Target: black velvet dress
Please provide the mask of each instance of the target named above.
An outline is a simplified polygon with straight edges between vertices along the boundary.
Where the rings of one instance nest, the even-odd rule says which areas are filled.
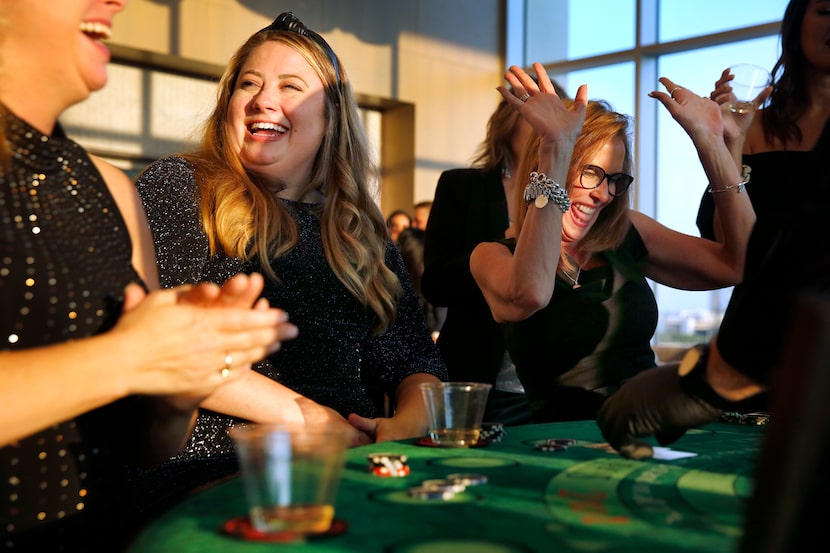
[[[640,236],[632,225],[625,240],[617,250],[601,254],[609,264],[580,272],[577,288],[558,276],[551,301],[547,306],[523,321],[505,324],[508,349],[529,399],[534,421],[541,422],[593,419],[605,398],[617,390],[622,383],[642,370],[655,366],[656,358],[650,343],[657,325],[658,314],[655,296],[637,265],[647,252]],[[515,247],[515,239],[503,241],[511,249]]]
[[[824,168],[823,163],[815,164],[814,160],[826,163],[826,157],[830,152],[830,122],[825,126],[819,139],[812,151],[771,151],[743,156],[743,163],[751,167],[751,177],[745,188],[752,202],[758,220],[777,216],[786,205],[792,202],[791,195],[821,190],[822,194],[827,193],[826,178],[822,173]],[[701,237],[714,239],[713,222],[715,207],[714,200],[711,193],[705,192],[701,199],[696,221]]]
[[[799,217],[812,218],[804,213],[792,215],[796,210],[792,206],[804,200],[813,206],[822,203],[830,189],[827,185],[828,180],[824,173],[827,157],[830,153],[830,122],[827,123],[813,149],[805,151],[771,151],[743,156],[743,163],[751,167],[751,178],[746,188],[757,216],[756,229],[754,233],[750,257],[747,261],[746,278],[756,269],[750,262],[760,263],[765,249],[762,236],[770,240],[767,246],[771,248],[774,240],[783,240],[778,234],[782,228],[791,227],[789,220]],[[713,221],[715,209],[714,200],[711,193],[706,192],[701,199],[696,221],[701,237],[714,239]],[[740,412],[769,411],[771,402],[770,394],[765,392],[735,405],[735,410]],[[742,291],[743,285],[737,285],[732,295],[752,297],[755,292]],[[741,297],[743,309],[755,308]],[[808,221],[800,225],[807,229]],[[730,298],[733,303],[739,300]],[[824,233],[815,233],[818,237]],[[796,287],[796,280],[791,283]]]
[[[0,125],[6,129],[6,140],[12,155],[10,168],[0,174],[0,351],[16,351],[89,337],[111,328],[120,314],[125,285],[140,280],[131,263],[131,243],[124,221],[98,170],[83,149],[65,136],[60,126],[48,137],[13,115],[0,108]],[[118,551],[131,512],[118,503],[123,495],[124,446],[136,435],[128,425],[138,417],[128,410],[131,400],[123,400],[43,430],[0,449],[0,506],[0,548],[16,551]],[[25,372],[27,366],[13,368]]]

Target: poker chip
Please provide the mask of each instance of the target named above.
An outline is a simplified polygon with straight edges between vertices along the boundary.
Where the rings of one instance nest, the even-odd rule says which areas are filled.
[[[453,498],[457,492],[447,489],[436,487],[429,487],[421,485],[409,488],[408,492],[409,496],[417,499],[430,500],[448,500]]]
[[[542,442],[534,445],[534,449],[541,451],[550,452],[555,452],[566,451],[569,446],[564,444],[550,443],[546,442]]]
[[[407,463],[408,457],[403,454],[381,453],[368,454],[368,469],[372,474],[383,477],[404,477],[410,475],[410,468]]]
[[[439,489],[459,493],[465,491],[466,487],[465,483],[459,480],[449,478],[445,479],[435,479],[425,480],[421,483],[421,487],[433,489]]]
[[[451,474],[445,479],[447,480],[459,483],[466,487],[467,486],[473,486],[486,484],[488,480],[487,476],[479,474],[462,474]]]
[[[543,443],[547,445],[562,445],[569,446],[577,444],[577,440],[569,438],[548,438]]]
[[[719,417],[720,422],[734,423],[737,424],[762,426],[768,424],[771,419],[771,414],[764,412],[757,412],[747,413],[731,412],[725,411]]]
[[[487,422],[481,424],[480,433],[480,439],[492,443],[500,442],[506,434],[503,424],[499,423],[485,423]]]
[[[318,532],[299,533],[291,531],[266,532],[256,529],[247,515],[231,519],[225,522],[220,529],[226,534],[247,541],[278,543],[293,542],[340,535],[347,531],[348,523],[340,519],[333,519],[331,525],[326,531]]]

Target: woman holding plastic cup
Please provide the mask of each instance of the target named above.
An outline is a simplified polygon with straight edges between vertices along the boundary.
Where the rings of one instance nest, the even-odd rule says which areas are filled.
[[[227,429],[242,421],[261,423],[288,422],[314,429],[331,428],[347,436],[350,445],[423,436],[427,429],[427,418],[418,383],[446,379],[446,367],[426,325],[424,315],[401,256],[388,234],[385,220],[371,192],[374,166],[345,67],[325,40],[290,13],[282,13],[271,24],[250,36],[233,56],[221,80],[216,106],[205,124],[202,143],[196,152],[164,158],[150,165],[136,182],[155,240],[162,286],[209,281],[221,282],[233,270],[255,270],[267,277],[262,296],[289,312],[299,331],[297,338],[254,366],[254,371],[205,400],[194,435],[183,451],[164,466],[169,474],[146,479],[159,485],[159,494],[168,494],[171,480],[185,488],[236,471],[236,457]]]
[[[784,14],[781,27],[781,54],[772,70],[773,81],[768,103],[762,106],[755,117],[734,117],[737,125],[748,126],[742,148],[736,143],[739,128],[728,126],[726,137],[737,163],[751,168],[751,177],[746,187],[758,218],[778,217],[783,204],[782,197],[790,192],[781,188],[784,182],[813,183],[819,176],[808,170],[812,156],[830,153],[830,131],[827,124],[830,111],[830,53],[826,45],[826,37],[830,30],[830,20],[824,12],[826,3],[815,0],[791,0]],[[722,240],[721,226],[712,194],[703,193],[696,222],[702,237]],[[729,104],[733,90],[733,74],[726,68],[709,97],[722,104]]]

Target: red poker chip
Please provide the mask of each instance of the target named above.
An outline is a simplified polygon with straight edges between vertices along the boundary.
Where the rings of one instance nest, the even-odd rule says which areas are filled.
[[[368,467],[370,472],[376,476],[387,477],[404,477],[410,475],[410,468],[407,463],[407,456],[403,454],[381,453],[368,454]]]
[[[334,519],[327,531],[316,533],[300,533],[288,531],[276,532],[265,532],[258,530],[252,525],[248,516],[243,516],[228,520],[223,524],[222,529],[224,533],[237,538],[249,541],[266,542],[274,543],[291,542],[303,539],[314,539],[334,536],[342,534],[347,530],[348,524],[343,519]]]

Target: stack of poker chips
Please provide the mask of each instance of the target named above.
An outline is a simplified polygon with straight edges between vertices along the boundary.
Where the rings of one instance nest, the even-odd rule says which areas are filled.
[[[496,443],[501,441],[506,434],[503,424],[499,423],[490,423],[486,422],[481,424],[480,435],[479,439],[488,443]]]
[[[533,445],[536,450],[549,452],[566,451],[571,446],[577,444],[577,440],[569,438],[549,438]]]
[[[385,477],[404,477],[410,475],[410,468],[407,463],[408,457],[403,454],[381,453],[368,454],[368,465],[369,471],[378,476]]]
[[[432,500],[451,500],[456,494],[464,492],[468,486],[482,485],[487,483],[487,476],[476,474],[452,474],[443,479],[437,479],[425,480],[418,486],[411,487],[408,491],[409,496],[417,499]]]

